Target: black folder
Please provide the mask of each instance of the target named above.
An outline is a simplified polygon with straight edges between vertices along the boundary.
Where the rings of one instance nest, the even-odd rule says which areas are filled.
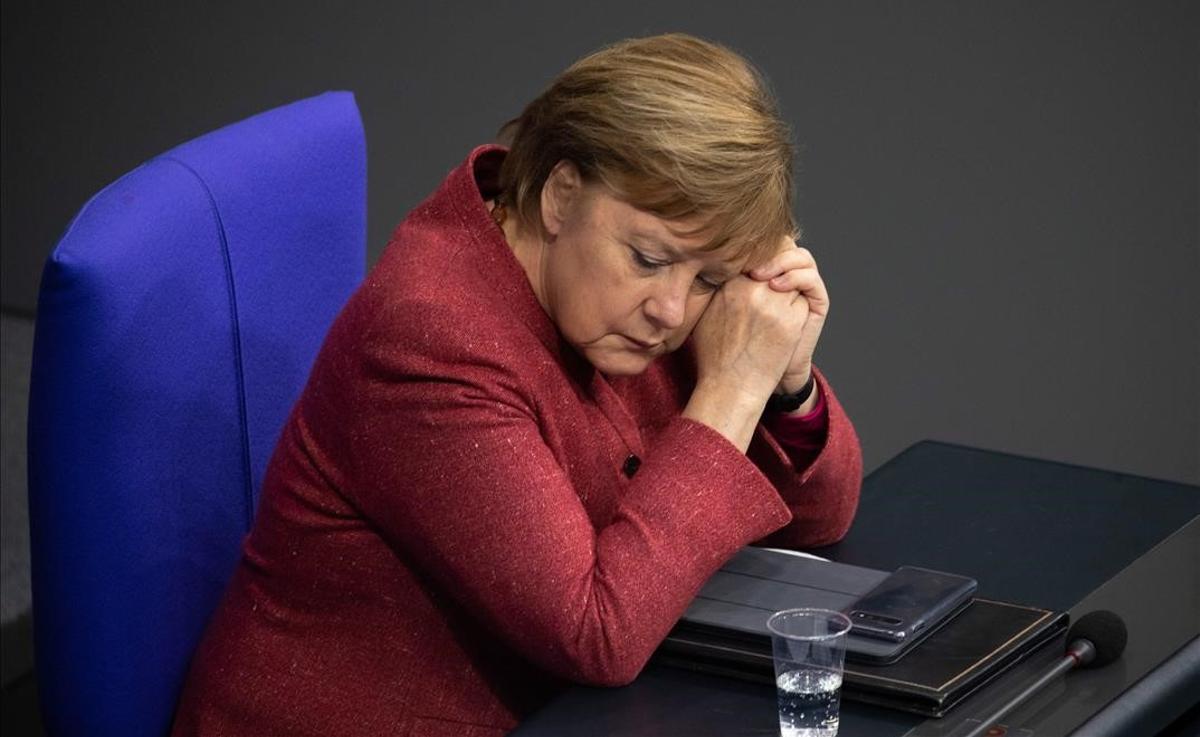
[[[659,662],[774,684],[774,673],[770,637],[765,621],[773,611],[797,607],[844,609],[888,575],[882,571],[805,558],[766,549],[746,548],[710,579],[655,655]],[[962,611],[932,630],[891,665],[869,665],[855,661],[892,645],[851,635],[847,642],[848,656],[843,682],[842,696],[937,718],[1065,630],[1067,614],[1028,606],[976,598]]]

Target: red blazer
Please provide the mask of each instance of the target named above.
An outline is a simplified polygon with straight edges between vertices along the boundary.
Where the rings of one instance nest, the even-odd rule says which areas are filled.
[[[640,376],[605,379],[561,340],[483,203],[504,150],[482,146],[398,227],[382,258],[333,325],[268,468],[257,517],[233,579],[194,659],[175,723],[175,735],[410,735],[414,737],[495,737],[504,733],[568,682],[612,685],[631,682],[705,580],[735,551],[754,540],[804,548],[834,542],[845,534],[857,506],[862,455],[852,426],[823,378],[817,377],[828,407],[827,442],[809,467],[795,469],[787,453],[761,427],[747,457],[707,426],[679,417],[691,391],[693,370],[687,349],[661,359]],[[625,469],[630,454],[643,461],[630,479]]]

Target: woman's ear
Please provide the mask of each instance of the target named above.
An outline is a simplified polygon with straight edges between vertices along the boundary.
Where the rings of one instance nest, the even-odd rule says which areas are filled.
[[[556,237],[579,200],[583,187],[583,180],[577,166],[568,160],[561,160],[554,167],[546,179],[541,192],[541,214],[543,227],[550,237]]]

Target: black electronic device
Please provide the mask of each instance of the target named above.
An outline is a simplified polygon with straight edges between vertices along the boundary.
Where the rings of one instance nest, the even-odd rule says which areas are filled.
[[[968,577],[911,566],[902,566],[847,608],[845,612],[851,621],[852,633],[895,643],[902,643],[921,635],[928,629],[935,628],[968,603],[978,586],[977,581]]]

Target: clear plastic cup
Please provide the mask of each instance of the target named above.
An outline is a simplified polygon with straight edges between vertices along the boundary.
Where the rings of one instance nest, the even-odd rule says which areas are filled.
[[[825,609],[799,608],[777,612],[768,619],[767,627],[771,631],[779,711],[781,737],[833,737],[838,733],[841,690],[847,634],[851,626],[850,620],[842,613]]]

